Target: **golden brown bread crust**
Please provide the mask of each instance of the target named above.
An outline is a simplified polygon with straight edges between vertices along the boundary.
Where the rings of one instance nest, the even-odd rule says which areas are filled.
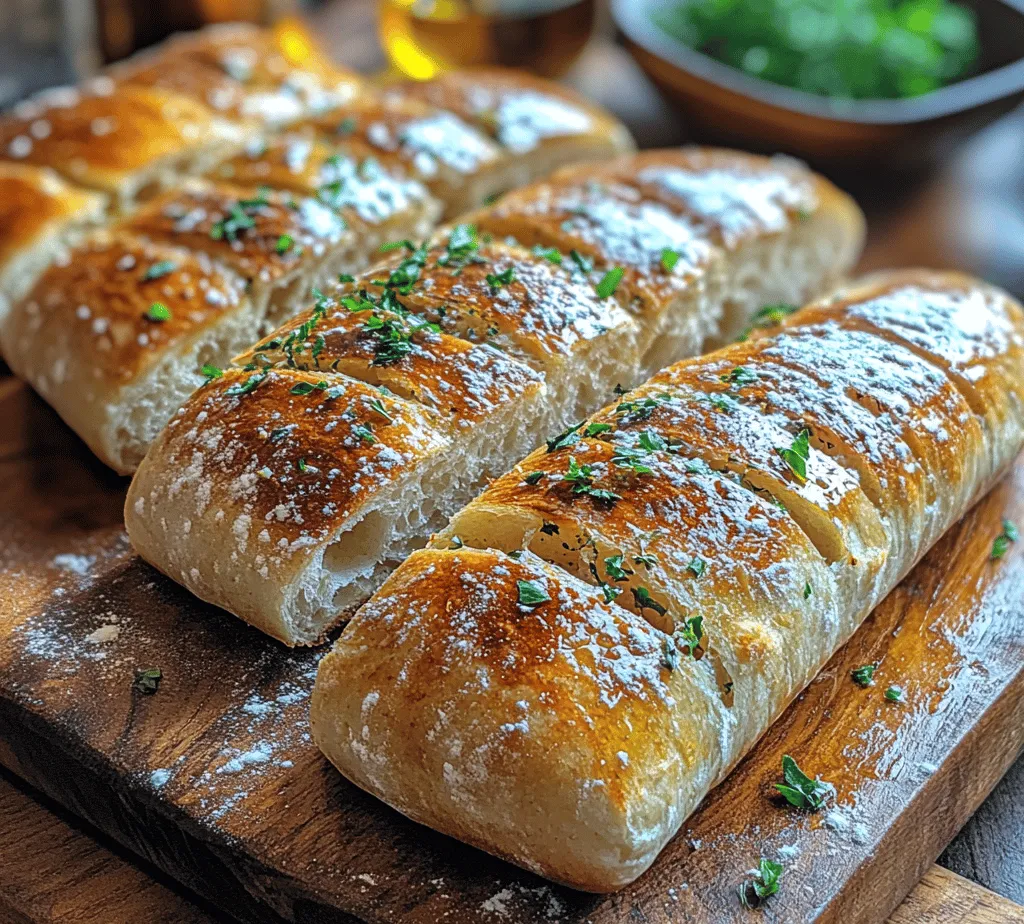
[[[51,167],[77,183],[109,193],[128,204],[148,186],[162,187],[178,178],[178,171],[197,163],[204,170],[213,160],[241,147],[242,133],[235,125],[212,116],[204,106],[187,97],[154,88],[115,86],[106,78],[95,80],[92,91],[65,88],[49,91],[15,107],[12,114],[0,119],[0,151],[6,160]]]
[[[182,189],[166,193],[148,203],[125,222],[123,227],[131,233],[205,253],[231,267],[250,283],[271,284],[294,269],[301,261],[318,258],[351,232],[350,222],[315,200],[280,192],[220,184],[193,183]]]
[[[627,132],[606,113],[567,87],[522,71],[502,68],[474,68],[447,73],[426,81],[406,81],[384,95],[419,99],[432,106],[452,112],[481,129],[512,155],[520,155],[549,148],[558,151],[565,161],[578,162],[603,159],[631,151],[634,146]]]
[[[346,104],[365,91],[365,82],[357,75],[328,61],[298,24],[290,22],[271,31],[235,24],[212,27],[193,34],[182,34],[116,68],[113,73],[120,82],[162,88],[186,95],[225,115],[270,125],[286,124],[300,118]]]
[[[103,196],[70,185],[49,169],[0,161],[0,320],[10,300],[22,296],[49,260],[77,233],[101,220],[106,205]]]
[[[1024,381],[1024,313],[1008,296],[957,275],[910,271],[870,280],[796,313],[773,335],[674,366],[536,452],[458,513],[433,543],[441,548],[412,556],[354,617],[322,664],[313,697],[313,737],[347,777],[414,818],[575,888],[604,891],[620,887],[643,872],[707,791],[743,754],[896,582],[1017,456],[1024,443],[1024,409],[1016,398]],[[563,584],[583,580],[616,614],[616,628],[602,635]],[[653,668],[665,685],[704,674],[710,681],[679,699],[653,682]],[[620,629],[627,609],[633,611],[628,634]],[[838,534],[826,543],[828,520]]]
[[[475,493],[484,479],[503,473],[528,447],[604,402],[616,386],[634,383],[655,347],[670,356],[693,354],[716,331],[725,302],[738,295],[750,310],[782,286],[795,295],[821,284],[838,267],[849,266],[860,240],[861,223],[852,204],[836,193],[833,204],[803,218],[787,212],[763,235],[734,236],[727,247],[714,244],[712,228],[702,228],[623,183],[603,196],[576,175],[509,196],[507,201],[474,216],[486,227],[497,212],[519,227],[534,218],[533,201],[550,195],[585,196],[597,214],[586,241],[551,225],[558,244],[533,249],[488,236],[466,221],[422,247],[405,241],[377,267],[325,290],[318,303],[237,360],[251,368],[317,369],[330,388],[335,373],[390,390],[439,413],[437,427],[452,439],[440,458],[413,459],[402,471],[401,501],[391,496],[392,485],[362,497],[366,513],[335,518],[336,531],[305,547],[306,571],[273,576],[290,584],[252,601],[247,594],[245,557],[224,565],[216,578],[205,572],[203,542],[216,544],[215,529],[228,530],[226,522],[182,541],[180,523],[191,516],[190,493],[238,476],[248,457],[236,456],[233,470],[196,467],[185,476],[186,488],[174,498],[163,492],[168,472],[180,470],[161,440],[138,472],[125,513],[129,532],[142,555],[204,597],[294,643],[312,643],[385,577],[387,571]],[[830,471],[839,491],[821,504],[822,529],[834,533],[835,556],[878,557],[878,518],[853,479]],[[726,281],[728,267],[757,266],[769,257],[784,265],[789,245],[795,250],[794,272],[763,282],[764,272],[732,290]],[[831,524],[831,516],[852,506],[865,512],[849,535]],[[204,425],[183,433],[174,460],[184,458],[188,441],[202,454]],[[300,585],[318,587],[293,607],[282,610],[277,602]],[[305,429],[299,427],[290,443],[294,456],[304,457]],[[667,241],[681,248],[676,264],[664,257]],[[594,261],[573,250],[576,243],[604,256]],[[281,415],[281,428],[300,410],[291,404]],[[696,265],[688,265],[683,249],[705,255]],[[612,259],[634,255],[628,274]],[[795,497],[816,489],[812,485],[788,489]],[[781,181],[789,184],[794,168],[786,162]],[[708,195],[717,195],[722,180],[715,174]],[[808,228],[821,239],[812,245],[803,240]],[[616,223],[627,212],[632,225],[625,230]],[[136,496],[149,499],[137,512],[132,503]],[[675,152],[663,152],[665,163],[677,163]],[[825,241],[822,257],[810,250]],[[161,211],[154,203],[146,218]],[[644,165],[661,161],[645,155]]]
[[[168,356],[189,357],[202,338],[221,325],[238,323],[234,319],[250,309],[243,279],[208,257],[124,234],[97,231],[50,266],[0,327],[0,341],[13,369],[33,386],[105,462],[125,474],[139,461],[125,456],[131,441],[123,432],[131,415],[154,397],[135,393],[132,386],[151,374],[158,375]],[[191,365],[157,383],[158,393],[182,397],[203,380],[199,369],[208,360],[200,352],[191,357]]]

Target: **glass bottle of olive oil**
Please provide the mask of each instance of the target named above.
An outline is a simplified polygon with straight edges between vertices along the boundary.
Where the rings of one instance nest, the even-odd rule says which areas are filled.
[[[428,79],[444,71],[467,66],[498,65],[521,67],[543,76],[558,76],[569,68],[585,45],[593,29],[595,0],[380,0],[379,24],[382,43],[394,67],[413,79]]]

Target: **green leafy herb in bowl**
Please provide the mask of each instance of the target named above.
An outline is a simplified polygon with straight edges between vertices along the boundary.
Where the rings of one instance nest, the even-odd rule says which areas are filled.
[[[978,56],[979,46],[974,12],[949,0],[676,0],[654,10],[653,21],[665,33],[692,48],[755,77],[822,96],[839,99],[890,99],[920,96],[966,75]]]

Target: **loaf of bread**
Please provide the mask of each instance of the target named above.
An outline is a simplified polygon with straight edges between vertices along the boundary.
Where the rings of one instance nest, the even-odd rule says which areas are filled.
[[[523,85],[533,94],[559,100],[561,117],[549,116],[551,138],[529,150],[504,146],[478,125],[395,88],[384,98],[356,75],[330,63],[294,24],[272,31],[229,25],[174,38],[79,89],[52,90],[21,105],[0,124],[0,218],[0,346],[15,371],[32,384],[105,462],[123,474],[133,471],[153,438],[184,399],[204,380],[203,367],[218,367],[311,302],[315,287],[368,266],[386,240],[424,240],[443,214],[474,207],[510,185],[570,161],[610,156],[633,146],[623,127],[571,93],[511,72],[482,74],[487,94],[514,96]],[[82,230],[98,222],[109,200],[108,225],[84,240]],[[182,274],[166,269],[180,264],[193,268]]]
[[[321,665],[312,700],[312,726],[317,744],[347,778],[412,818],[557,881],[592,892],[614,890],[641,875],[689,815],[935,540],[999,477],[1024,445],[1024,311],[1004,294],[965,276],[910,270],[866,280],[793,315],[781,330],[669,368],[582,423],[571,435],[536,451],[460,512],[426,550],[415,552],[353,618]]]
[[[438,236],[430,247],[401,244],[390,260],[350,282],[326,288],[317,304],[238,358],[235,367],[198,390],[162,432],[137,472],[126,502],[126,527],[139,554],[188,589],[290,645],[316,643],[491,477],[499,476],[541,440],[604,404],[616,386],[631,386],[668,360],[698,353],[711,341],[734,334],[764,303],[799,300],[846,273],[859,252],[864,224],[854,202],[794,162],[698,148],[646,153],[590,168],[567,168],[547,181],[515,192]]]

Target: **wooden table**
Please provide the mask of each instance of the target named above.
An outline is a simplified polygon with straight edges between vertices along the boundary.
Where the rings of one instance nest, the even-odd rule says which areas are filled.
[[[970,143],[943,170],[914,184],[882,182],[870,177],[853,177],[855,191],[869,215],[871,232],[863,268],[915,264],[956,267],[980,274],[1024,296],[1024,162],[1024,112],[1006,118]],[[177,887],[51,805],[45,805],[9,778],[0,778],[0,921],[157,921],[208,922],[222,919]],[[899,924],[1024,922],[1024,910],[998,896],[1024,903],[1024,763],[1021,759],[939,860],[947,869],[935,866],[890,920]],[[590,49],[571,77],[574,84],[621,115],[645,147],[686,141],[685,130],[620,47],[600,41]],[[317,31],[331,43],[338,59],[366,71],[382,63],[372,27],[372,4],[361,1],[321,10]],[[980,888],[955,873],[991,889]]]

